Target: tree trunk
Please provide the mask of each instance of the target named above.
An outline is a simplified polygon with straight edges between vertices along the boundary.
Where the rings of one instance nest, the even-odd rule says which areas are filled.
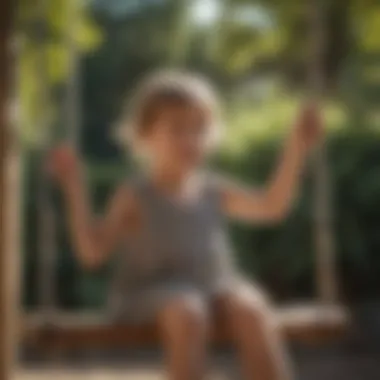
[[[0,4],[0,142],[1,146],[0,153],[0,208],[1,212],[0,233],[0,347],[0,379],[9,379],[14,366],[15,340],[15,319],[17,307],[17,286],[14,286],[15,275],[14,256],[19,254],[16,250],[14,233],[17,222],[17,215],[12,215],[12,200],[19,201],[11,197],[13,189],[10,187],[17,186],[18,172],[14,165],[17,161],[13,161],[14,155],[14,142],[10,133],[8,106],[8,102],[10,94],[10,34],[12,10],[11,5],[11,0],[2,0]]]

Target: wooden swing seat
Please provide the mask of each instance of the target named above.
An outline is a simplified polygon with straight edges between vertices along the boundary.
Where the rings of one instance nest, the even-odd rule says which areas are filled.
[[[24,342],[42,348],[58,348],[62,349],[77,348],[144,347],[155,346],[159,340],[157,327],[153,325],[124,325],[110,324],[100,314],[72,313],[68,314],[58,313],[54,319],[54,324],[47,324],[41,314],[30,315],[26,317],[24,328]],[[304,343],[317,343],[341,337],[347,329],[349,322],[348,313],[343,307],[336,305],[324,305],[312,304],[308,306],[302,305],[279,308],[277,313],[281,330],[286,338]],[[230,334],[225,322],[216,316],[212,333],[212,343],[218,346],[228,345],[231,340]]]

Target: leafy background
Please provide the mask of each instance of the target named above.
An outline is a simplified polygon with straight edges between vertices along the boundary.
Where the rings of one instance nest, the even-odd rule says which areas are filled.
[[[41,9],[38,0],[20,0],[15,28],[18,62],[16,84],[19,112],[18,127],[24,150],[25,190],[24,220],[25,224],[25,303],[29,308],[38,305],[38,279],[42,274],[39,265],[39,217],[41,210],[37,195],[44,150],[54,141],[68,135],[70,116],[78,117],[80,129],[80,147],[88,165],[88,179],[91,185],[94,207],[101,213],[105,200],[115,185],[135,169],[129,153],[114,137],[114,131],[124,105],[138,82],[147,72],[160,67],[184,67],[204,74],[212,80],[220,93],[226,122],[224,143],[213,163],[220,169],[253,184],[264,184],[276,161],[285,134],[308,91],[307,71],[310,64],[310,25],[305,1],[205,0],[91,0],[52,0]],[[325,76],[323,103],[327,129],[327,149],[333,192],[333,226],[342,296],[350,299],[376,296],[380,287],[380,115],[377,107],[380,97],[380,4],[369,0],[326,0],[323,19],[325,42],[322,65]],[[291,215],[281,226],[275,228],[231,226],[238,263],[247,274],[264,282],[279,298],[312,297],[314,293],[314,255],[313,168],[311,163],[305,174],[304,184]],[[55,268],[58,304],[65,308],[95,307],[103,303],[110,268],[95,274],[85,273],[74,260],[63,217],[64,213],[60,196],[53,188],[51,194],[58,224],[58,261]],[[67,88],[72,85],[71,97],[79,93],[78,114],[68,115]],[[75,78],[71,61],[74,48],[80,57],[79,75]]]

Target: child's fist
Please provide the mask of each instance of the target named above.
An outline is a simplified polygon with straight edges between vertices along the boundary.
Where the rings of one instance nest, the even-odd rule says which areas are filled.
[[[48,157],[47,167],[49,174],[63,186],[67,186],[74,182],[74,181],[78,179],[80,171],[80,161],[75,151],[71,147],[66,145],[62,145],[52,150]]]
[[[296,131],[297,137],[302,145],[308,150],[314,148],[320,140],[322,136],[323,129],[323,125],[321,113],[319,109],[316,105],[311,103],[307,105],[302,109],[297,121],[296,126]]]

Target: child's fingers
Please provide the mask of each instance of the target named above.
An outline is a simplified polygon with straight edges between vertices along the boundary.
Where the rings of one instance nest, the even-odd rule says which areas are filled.
[[[320,111],[318,107],[315,103],[311,102],[306,104],[300,111],[299,118],[297,124],[297,133],[299,138],[308,146],[313,146],[321,138],[322,132],[322,120]]]
[[[67,166],[75,165],[75,164],[77,160],[75,152],[70,147],[64,146],[56,149],[52,152],[52,156],[51,157],[52,161],[56,163],[58,165],[66,167]]]
[[[46,164],[46,169],[49,175],[53,177],[58,180],[63,180],[72,173],[74,173],[78,164],[76,155],[72,148],[65,146],[60,146],[53,149],[48,156]]]
[[[70,147],[66,145],[62,145],[55,148],[52,152],[52,157],[58,160],[69,160],[75,157],[75,153],[73,149]]]

